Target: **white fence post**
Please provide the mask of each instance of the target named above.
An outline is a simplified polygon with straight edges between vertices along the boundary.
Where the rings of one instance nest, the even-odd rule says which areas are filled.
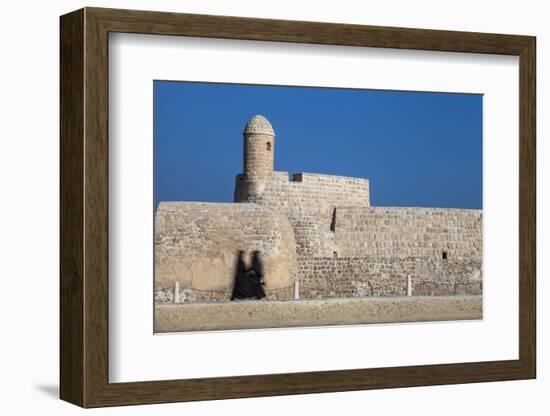
[[[300,299],[299,294],[299,281],[297,280],[295,280],[294,285],[294,299]]]
[[[177,282],[176,280],[174,287],[174,295],[173,297],[174,303],[179,303],[180,301],[179,284],[178,280]]]
[[[413,296],[412,295],[412,281],[411,276],[409,273],[407,276],[407,297]]]

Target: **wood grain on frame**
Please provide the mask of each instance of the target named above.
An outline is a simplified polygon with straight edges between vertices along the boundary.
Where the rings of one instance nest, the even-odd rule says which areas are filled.
[[[84,118],[82,108],[83,104],[84,78],[83,10],[79,10],[61,19],[60,72],[60,162],[60,313],[60,397],[75,404],[83,404],[83,386],[84,364],[82,358],[82,350],[84,341],[83,322],[83,261],[84,243],[83,214],[83,154],[82,150]]]
[[[60,127],[61,134],[60,223],[60,395],[62,399],[83,407],[91,407],[343,391],[535,378],[536,373],[535,290],[536,241],[535,138],[536,117],[535,76],[535,37],[522,36],[382,27],[139,11],[86,8],[61,17],[61,56]],[[124,383],[108,383],[108,36],[108,32],[115,32],[271,41],[477,53],[516,55],[520,57],[520,209],[519,330],[519,360],[279,374]]]

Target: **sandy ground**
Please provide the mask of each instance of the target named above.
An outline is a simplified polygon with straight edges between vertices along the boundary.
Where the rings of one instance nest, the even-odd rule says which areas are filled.
[[[173,332],[287,327],[297,327],[383,323],[482,319],[482,296],[414,296],[409,297],[360,298],[280,301],[246,301],[215,303],[177,304],[160,304],[155,306],[155,332]]]

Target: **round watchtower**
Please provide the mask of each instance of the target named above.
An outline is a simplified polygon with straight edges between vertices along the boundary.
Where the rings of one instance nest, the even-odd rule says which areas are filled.
[[[265,181],[266,178],[272,174],[274,167],[274,144],[275,134],[272,126],[268,120],[262,115],[254,115],[247,123],[243,131],[244,143],[244,159],[243,173],[246,181],[261,183]]]

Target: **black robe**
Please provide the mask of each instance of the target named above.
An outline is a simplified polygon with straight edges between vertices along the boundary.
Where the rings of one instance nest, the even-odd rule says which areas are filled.
[[[266,295],[263,286],[263,276],[257,273],[257,271],[251,268],[243,272],[242,270],[238,272],[235,280],[235,284],[232,295],[231,300],[240,299],[263,299]]]

